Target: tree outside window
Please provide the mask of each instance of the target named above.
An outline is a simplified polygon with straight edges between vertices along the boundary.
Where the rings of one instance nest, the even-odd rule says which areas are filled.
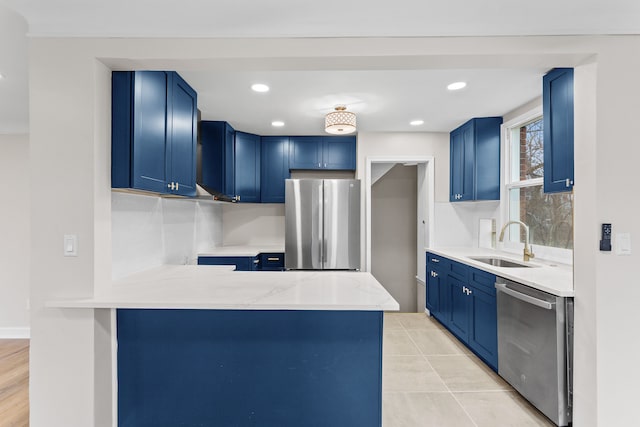
[[[531,243],[546,246],[569,249],[573,249],[573,193],[562,193],[544,194],[543,189],[544,159],[543,152],[543,122],[540,118],[526,124],[511,129],[510,138],[510,181],[507,185],[507,190],[509,197],[509,216],[511,220],[520,220],[529,226]],[[524,241],[524,232],[520,227],[510,226],[509,241]]]

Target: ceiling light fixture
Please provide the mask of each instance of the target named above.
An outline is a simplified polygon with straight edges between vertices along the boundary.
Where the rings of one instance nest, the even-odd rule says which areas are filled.
[[[328,113],[325,118],[325,132],[332,134],[349,134],[356,131],[356,116],[354,113],[346,111],[346,106],[342,105],[335,106],[335,111]]]
[[[424,120],[414,120],[410,122],[411,127],[412,126],[419,126],[423,124],[424,124]]]
[[[455,82],[448,85],[447,88],[448,90],[453,91],[462,89],[467,86],[466,82],[465,82],[459,81],[461,82]]]
[[[269,90],[269,86],[265,85],[267,84],[256,83],[251,86],[251,89],[256,92],[261,92],[261,93],[270,91]]]
[[[1,73],[0,75],[0,79],[3,79],[4,77]]]
[[[282,127],[286,124],[282,121],[273,121],[271,124],[272,126],[277,127]]]

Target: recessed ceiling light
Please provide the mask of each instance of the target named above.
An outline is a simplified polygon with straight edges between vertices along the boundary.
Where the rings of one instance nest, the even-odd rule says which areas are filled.
[[[257,92],[268,92],[270,87],[265,84],[257,83],[258,84],[253,84],[251,87],[251,89]]]
[[[0,79],[3,79],[4,77],[1,73],[0,75]]]
[[[271,124],[272,126],[277,127],[282,127],[286,124],[282,121],[273,121]]]
[[[456,82],[449,84],[447,87],[447,89],[452,91],[457,90],[463,89],[467,85],[466,82]]]
[[[414,120],[410,122],[411,127],[412,126],[419,126],[423,124],[424,124],[424,120]]]

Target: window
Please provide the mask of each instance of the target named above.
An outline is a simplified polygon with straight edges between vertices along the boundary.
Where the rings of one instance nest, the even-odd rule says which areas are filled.
[[[527,122],[508,129],[508,157],[506,190],[508,197],[508,219],[522,221],[530,227],[530,244],[566,249],[573,249],[573,193],[562,193],[544,194],[543,189],[544,159],[543,154],[543,122],[541,116]],[[524,242],[524,230],[516,225],[511,225],[508,230],[509,234],[505,240],[513,242]]]

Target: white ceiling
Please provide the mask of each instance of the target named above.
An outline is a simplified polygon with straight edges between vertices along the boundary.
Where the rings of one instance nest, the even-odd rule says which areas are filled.
[[[28,130],[26,22],[7,7],[25,16],[30,36],[61,36],[271,37],[464,36],[599,34],[640,34],[640,0],[542,0],[526,2],[510,0],[397,0],[393,2],[376,2],[369,0],[327,0],[320,2],[289,0],[252,1],[247,0],[39,0],[0,0],[0,73],[6,76],[0,80],[0,133]],[[541,94],[541,77],[546,70],[532,66],[495,69],[426,69],[422,70],[366,69],[345,71],[296,69],[277,71],[268,68],[242,71],[195,71],[177,66],[177,71],[197,90],[204,119],[227,120],[238,129],[261,134],[317,134],[322,132],[322,116],[337,104],[343,103],[358,114],[359,131],[449,131],[470,117],[501,115]],[[455,80],[466,80],[470,85],[459,93],[446,92],[445,85]],[[255,94],[248,87],[257,81],[271,85],[269,94]],[[286,121],[286,128],[275,130],[268,124],[275,119]],[[424,119],[426,124],[416,129],[407,124],[412,119]]]

